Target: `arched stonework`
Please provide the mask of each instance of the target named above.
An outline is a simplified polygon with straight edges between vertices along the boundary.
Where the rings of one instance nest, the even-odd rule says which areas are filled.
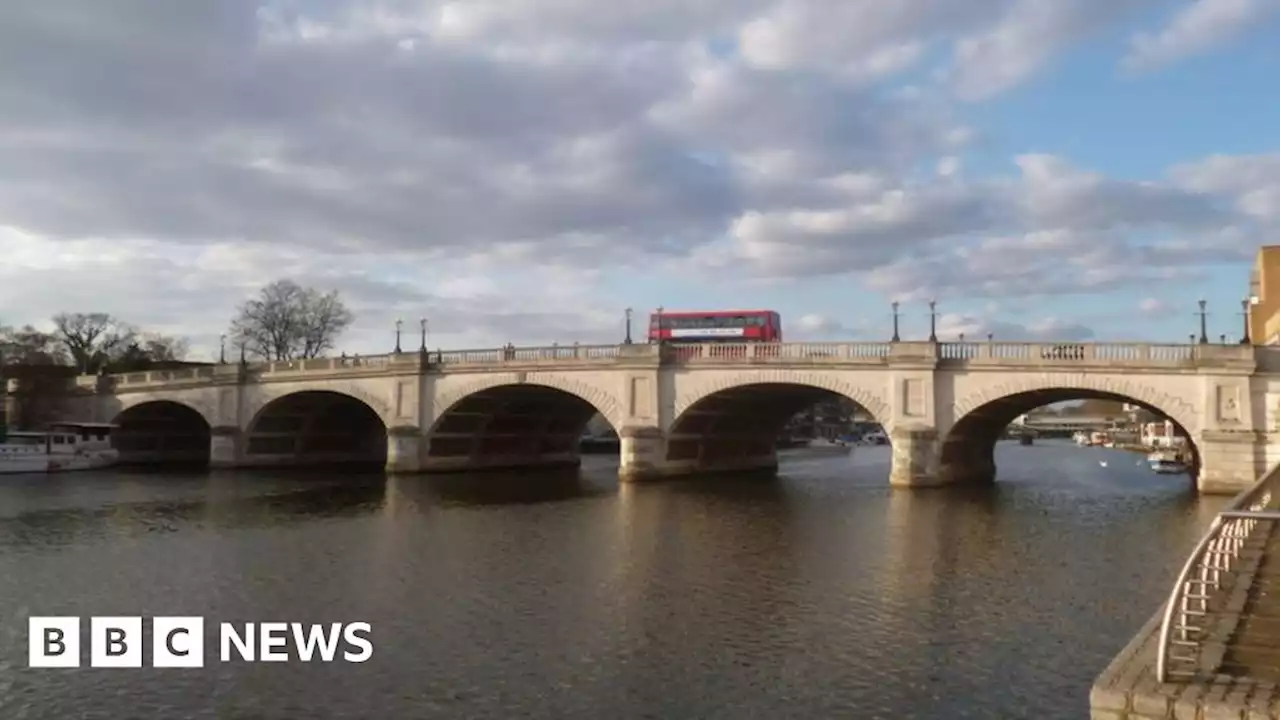
[[[510,373],[506,374],[489,374],[447,392],[437,398],[433,406],[434,414],[430,423],[431,429],[452,408],[467,397],[482,391],[504,386],[534,385],[548,387],[571,394],[590,404],[608,420],[615,430],[620,429],[624,419],[621,412],[622,404],[608,392],[594,385],[558,375],[543,373]]]
[[[350,397],[363,403],[376,413],[387,427],[393,426],[392,409],[387,399],[374,394],[355,383],[344,383],[337,385],[324,385],[313,387],[281,389],[269,389],[272,385],[260,385],[245,408],[244,417],[249,418],[245,430],[252,428],[262,411],[274,401],[290,395],[305,393],[328,392]]]
[[[115,410],[115,416],[109,419],[113,422],[117,422],[121,415],[131,409],[142,405],[154,403],[171,403],[183,406],[198,413],[211,428],[217,425],[217,419],[215,409],[211,403],[203,400],[193,400],[179,395],[172,397],[158,398],[143,394],[127,394],[118,397],[118,406]]]
[[[717,375],[714,380],[696,385],[694,390],[684,393],[677,399],[672,417],[670,421],[673,426],[686,411],[700,401],[718,392],[746,386],[764,384],[779,384],[798,385],[828,390],[854,401],[869,412],[877,422],[883,426],[886,433],[891,432],[892,418],[889,405],[880,396],[865,388],[842,381],[822,372],[783,370],[769,370]],[[885,379],[878,372],[874,377]]]
[[[972,393],[954,405],[953,423],[957,423],[971,412],[989,403],[1019,394],[1047,390],[1069,390],[1073,389],[1090,390],[1131,398],[1146,404],[1166,415],[1190,433],[1198,433],[1201,426],[1201,414],[1193,404],[1183,399],[1155,389],[1124,376],[1100,376],[1088,374],[1065,374],[1048,373],[1040,375],[1019,375],[1001,382],[994,382],[980,391]]]

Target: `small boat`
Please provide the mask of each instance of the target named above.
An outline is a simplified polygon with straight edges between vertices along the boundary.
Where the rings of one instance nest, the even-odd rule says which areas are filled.
[[[60,422],[50,424],[45,431],[6,431],[0,427],[0,475],[61,472],[107,468],[119,462],[119,452],[111,446],[110,433],[114,425],[107,423],[88,423]]]
[[[862,440],[863,444],[872,445],[884,445],[888,444],[888,436],[882,431],[874,431],[863,435]]]
[[[805,450],[821,452],[822,454],[843,455],[851,455],[854,449],[854,445],[838,439],[819,438],[815,438],[800,446]]]
[[[1186,465],[1179,460],[1176,453],[1165,451],[1156,451],[1147,456],[1147,460],[1152,471],[1158,474],[1180,474],[1187,471]]]

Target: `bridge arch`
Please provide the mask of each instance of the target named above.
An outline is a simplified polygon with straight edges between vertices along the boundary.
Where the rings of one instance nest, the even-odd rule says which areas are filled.
[[[890,407],[877,391],[850,383],[829,374],[798,371],[775,370],[722,375],[677,397],[667,434],[665,461],[671,470],[706,471],[777,467],[777,441],[789,422],[799,413],[825,400],[847,400],[866,413],[889,434],[892,430]]]
[[[311,389],[280,392],[260,399],[244,430],[244,464],[252,466],[308,466],[354,465],[383,469],[387,459],[388,407],[376,397],[364,392],[343,389]]]
[[[1177,434],[1186,438],[1191,454],[1194,474],[1200,466],[1200,450],[1197,443],[1200,417],[1195,406],[1187,400],[1131,380],[1080,374],[1061,378],[1023,377],[996,385],[966,397],[954,406],[954,421],[941,437],[939,473],[954,482],[993,481],[997,475],[994,457],[995,446],[1007,427],[1017,418],[1039,407],[1067,401],[1098,399],[1132,404],[1171,421]]]
[[[423,464],[427,470],[461,470],[578,465],[581,438],[595,416],[603,417],[615,435],[621,423],[621,404],[608,392],[591,384],[559,376],[538,374],[534,378],[527,375],[498,375],[477,379],[441,395],[427,434],[428,442]]]
[[[757,372],[725,374],[695,387],[679,396],[674,407],[673,424],[694,405],[718,393],[745,387],[764,385],[785,385],[820,389],[848,398],[863,408],[885,427],[886,434],[890,429],[891,415],[889,405],[878,392],[833,377],[828,373],[779,370]]]
[[[441,394],[435,404],[436,409],[433,426],[460,402],[473,395],[493,389],[520,385],[540,386],[560,391],[576,397],[589,404],[616,429],[622,425],[622,403],[613,395],[596,385],[557,375],[540,373],[498,374],[485,376],[468,382]]]
[[[121,462],[128,464],[180,464],[207,465],[209,461],[212,426],[206,414],[201,409],[181,400],[159,399],[145,399],[129,402],[117,412],[112,421],[116,426],[111,433],[111,443],[120,454]]]

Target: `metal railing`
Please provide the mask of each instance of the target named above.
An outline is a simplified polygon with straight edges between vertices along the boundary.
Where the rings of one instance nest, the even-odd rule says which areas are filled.
[[[1173,679],[1191,680],[1203,674],[1207,644],[1227,641],[1215,625],[1217,620],[1243,609],[1224,607],[1237,588],[1245,550],[1267,540],[1275,523],[1280,521],[1280,512],[1275,508],[1273,491],[1280,480],[1280,467],[1272,469],[1253,487],[1240,494],[1228,507],[1216,516],[1187,559],[1176,580],[1165,605],[1157,647],[1156,675],[1158,682],[1169,682]]]

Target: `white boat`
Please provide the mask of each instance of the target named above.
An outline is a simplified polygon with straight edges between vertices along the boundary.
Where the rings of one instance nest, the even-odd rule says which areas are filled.
[[[1087,446],[1091,445],[1091,439],[1089,434],[1081,431],[1078,431],[1073,434],[1073,441],[1079,446]]]
[[[815,438],[801,447],[807,450],[820,452],[824,454],[843,455],[851,455],[854,449],[854,445],[837,439],[819,438]]]
[[[16,431],[0,432],[0,474],[47,473],[98,469],[112,466],[119,461],[119,452],[111,446],[110,433],[114,425],[107,423],[85,423],[61,422],[50,424],[45,431]]]
[[[1179,460],[1177,454],[1169,451],[1156,451],[1147,456],[1147,460],[1152,471],[1158,474],[1180,474],[1187,471],[1186,465]]]

